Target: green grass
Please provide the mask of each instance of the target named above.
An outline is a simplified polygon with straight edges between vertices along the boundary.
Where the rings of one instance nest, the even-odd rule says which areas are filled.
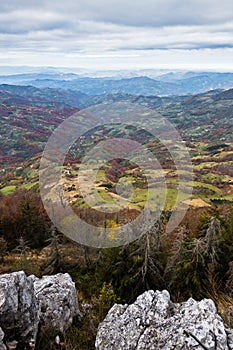
[[[231,155],[233,156],[233,152],[231,151],[221,151],[223,152],[219,152],[212,157],[217,158],[221,158]]]
[[[14,185],[9,185],[11,186],[6,186],[1,189],[0,188],[0,192],[1,194],[6,196],[13,193],[16,189],[16,186]]]
[[[202,175],[202,179],[205,181],[216,182],[216,181],[220,181],[224,180],[225,176],[224,175],[220,175],[209,173],[210,174],[206,174]]]
[[[167,188],[165,192],[160,188],[155,189],[151,189],[149,193],[150,193],[150,202],[153,208],[156,208],[159,203],[159,205],[161,210],[165,209],[166,210],[171,210],[174,206],[176,202],[178,192],[178,188]],[[144,189],[136,188],[128,206],[131,210],[135,209],[141,211],[145,206],[147,201],[148,193],[148,189]],[[76,201],[75,207],[80,208],[84,208],[89,206],[82,199]],[[90,203],[92,208],[94,206],[96,210],[102,210],[103,203],[94,202]],[[181,201],[186,200],[187,198],[187,194],[181,191],[180,195]],[[108,204],[114,205],[114,199],[110,197],[111,199]],[[108,195],[105,191],[104,196]],[[106,196],[104,199],[107,200]],[[122,203],[124,206],[124,201]]]
[[[38,181],[34,181],[36,182],[25,184],[23,187],[28,190],[29,190],[35,186],[40,182]]]
[[[217,187],[213,185],[204,183],[202,182],[194,181],[193,185],[195,189],[195,187],[200,187],[208,189],[213,191],[218,194],[221,194],[221,190]]]
[[[214,166],[216,166],[217,163],[215,162],[203,162],[201,163],[193,166],[194,170],[197,170],[198,171],[203,169],[206,168],[210,169],[211,168]]]

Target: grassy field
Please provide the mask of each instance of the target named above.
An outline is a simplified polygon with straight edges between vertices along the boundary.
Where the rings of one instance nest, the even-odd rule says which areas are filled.
[[[126,206],[130,209],[140,211],[144,206],[148,198],[147,179],[154,189],[150,190],[150,195],[153,207],[158,203],[166,210],[171,210],[174,206],[176,202],[178,191],[178,179],[176,170],[170,159],[164,160],[163,153],[157,144],[153,143],[155,147],[153,151],[157,157],[162,169],[154,169],[148,161],[145,175],[138,167],[126,167],[121,171],[122,163],[119,169],[115,169],[116,164],[106,163],[100,167],[97,162],[93,162],[92,169],[83,172],[82,191],[85,197],[97,194],[97,196],[93,196],[86,202],[79,189],[78,177],[82,168],[80,162],[64,165],[63,180],[64,190],[69,202],[77,208],[81,208],[93,207],[97,210],[103,209],[103,204],[106,206],[111,205],[114,209],[114,203],[116,203],[115,208],[122,208]],[[233,163],[231,145],[229,144],[224,148],[219,148],[211,143],[199,142],[195,142],[188,148],[193,165],[193,172],[194,178],[192,199],[200,199],[210,204],[214,201],[233,201],[233,182],[232,169]],[[38,182],[39,156],[37,158],[26,162],[25,166],[20,167],[1,179],[1,185],[0,194],[6,196],[21,188],[29,190],[38,188]],[[116,184],[120,178],[123,178],[132,185],[132,195],[129,201],[116,191]],[[190,182],[184,182],[180,184],[180,197],[184,202],[187,198],[185,188],[192,185]],[[88,188],[90,177],[95,172],[97,173],[94,193]],[[180,170],[179,172],[182,176],[187,174],[187,170]],[[114,179],[114,172],[120,172],[119,177]],[[163,192],[162,187],[163,184],[167,186],[166,193]],[[50,180],[53,186],[53,179]]]

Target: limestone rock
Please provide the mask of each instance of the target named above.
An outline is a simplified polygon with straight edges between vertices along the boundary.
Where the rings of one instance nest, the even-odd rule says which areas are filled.
[[[76,293],[75,285],[71,278],[68,274],[60,274],[53,276],[46,276],[41,279],[31,276],[27,277],[23,271],[0,276],[0,350],[13,349],[21,350],[34,349],[35,347],[39,324],[42,329],[48,329],[55,332],[63,332],[71,325],[72,321],[75,316],[82,317],[78,305],[78,301]]]
[[[79,309],[75,286],[69,274],[58,274],[53,276],[45,276],[40,279],[34,277],[34,282],[35,294],[40,306],[40,324],[43,329],[49,329],[55,331],[62,332],[68,329],[72,322],[74,317],[82,317]]]
[[[23,271],[2,275],[0,277],[0,325],[5,335],[4,342],[17,342],[17,349],[34,349],[37,333],[39,320],[38,305],[34,292],[33,280],[25,275]]]
[[[205,349],[212,350],[233,350],[233,330],[226,327],[223,322],[222,318],[217,314],[216,308],[212,300],[208,299],[204,299],[198,302],[191,298],[187,302],[176,304],[171,302],[169,293],[166,291],[148,291],[143,294],[131,305],[114,305],[108,313],[105,319],[99,326],[95,345],[97,350],[114,350],[118,349],[125,350],[186,350],[190,349],[201,350]]]
[[[4,337],[4,333],[0,327],[0,350],[6,350],[6,347],[3,342]]]

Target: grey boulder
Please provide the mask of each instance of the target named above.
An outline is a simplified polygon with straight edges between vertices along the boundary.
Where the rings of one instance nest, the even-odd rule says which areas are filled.
[[[36,340],[39,328],[43,330],[49,331],[49,333],[63,332],[68,329],[72,322],[74,317],[81,317],[76,292],[75,285],[71,278],[68,274],[58,274],[54,276],[45,276],[41,279],[31,276],[27,277],[23,271],[13,273],[0,276],[0,350],[11,350],[16,349],[21,350],[34,349],[36,344]]]
[[[206,349],[211,350],[233,350],[233,330],[225,326],[223,320],[217,313],[215,305],[213,301],[209,299],[204,299],[198,302],[191,298],[187,302],[175,304],[171,302],[169,293],[166,291],[148,291],[143,294],[131,305],[120,305],[116,304],[111,308],[103,322],[99,325],[95,344],[96,350],[170,350],[174,349],[185,350],[191,349],[200,350]]]
[[[4,333],[4,340],[17,342],[19,349],[33,349],[35,345],[38,328],[39,318],[39,309],[37,300],[34,293],[34,289],[33,280],[25,275],[23,271],[0,276],[0,326]],[[2,335],[0,335],[1,340]]]
[[[52,276],[45,276],[40,279],[34,277],[34,283],[35,295],[38,301],[40,308],[40,325],[43,330],[49,329],[57,332],[63,332],[69,328],[73,321],[74,317],[80,318],[81,314],[79,310],[78,301],[76,292],[75,285],[68,273],[64,274],[59,274]]]

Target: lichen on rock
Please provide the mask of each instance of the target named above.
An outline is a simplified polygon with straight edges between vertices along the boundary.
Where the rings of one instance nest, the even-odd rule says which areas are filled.
[[[114,305],[108,313],[105,319],[99,326],[95,345],[97,350],[153,350],[192,349],[201,350],[205,349],[212,350],[229,350],[233,349],[233,330],[225,326],[222,319],[218,314],[214,302],[208,298],[198,302],[191,298],[187,302],[181,303],[173,303],[170,299],[170,294],[166,291],[148,291],[143,294],[131,305]]]

